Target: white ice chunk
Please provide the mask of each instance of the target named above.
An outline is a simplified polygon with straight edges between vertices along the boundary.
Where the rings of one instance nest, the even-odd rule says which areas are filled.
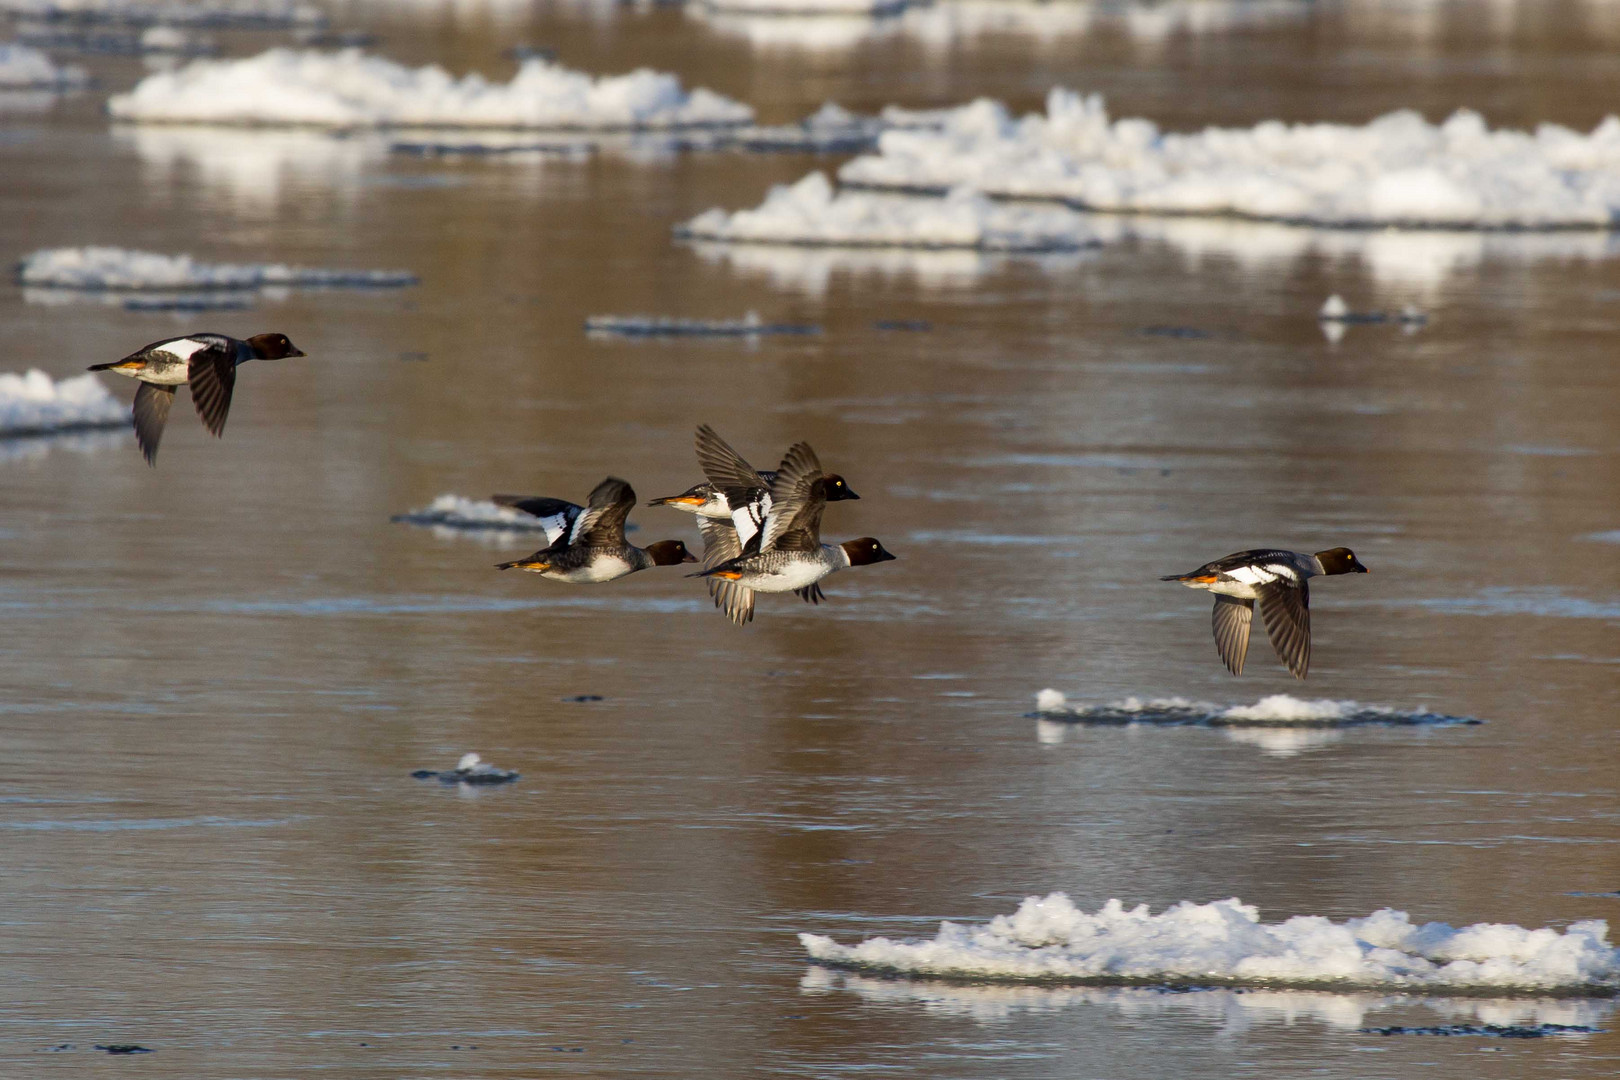
[[[19,265],[19,278],[24,285],[64,289],[109,290],[254,289],[267,286],[372,287],[394,287],[416,284],[416,275],[400,270],[337,270],[288,266],[283,264],[213,264],[193,259],[190,255],[170,255],[108,247],[43,249],[24,256]]]
[[[1319,319],[1326,321],[1343,321],[1350,312],[1348,304],[1339,294],[1335,293],[1326,300],[1319,311]]]
[[[57,65],[43,52],[30,46],[9,42],[0,42],[0,90],[63,89],[86,85],[88,76],[84,69],[76,66]]]
[[[429,506],[397,515],[391,520],[409,524],[472,530],[488,530],[533,533],[546,533],[543,520],[523,511],[500,505],[486,499],[473,499],[454,494],[444,494],[435,498]]]
[[[62,21],[140,26],[158,24],[217,27],[254,28],[306,27],[324,25],[327,17],[315,6],[295,0],[206,0],[202,2],[181,2],[177,0],[6,0],[0,0],[0,13],[38,21]]]
[[[54,382],[44,371],[33,369],[21,375],[10,373],[0,374],[0,438],[122,426],[129,423],[129,407],[114,398],[96,376],[87,374]]]
[[[965,189],[950,192],[944,199],[923,199],[858,192],[835,192],[825,175],[817,171],[790,186],[774,186],[758,208],[729,213],[715,207],[676,229],[682,238],[733,242],[846,246],[877,246],[1038,252],[1076,249],[1096,242],[1080,215],[1063,209],[1001,205]]]
[[[300,125],[340,129],[400,126],[547,129],[657,129],[744,124],[753,118],[750,107],[705,89],[686,91],[676,76],[642,69],[624,75],[595,77],[538,59],[525,60],[510,83],[492,83],[475,73],[456,79],[436,64],[414,69],[351,48],[335,53],[274,49],[244,60],[197,60],[175,71],[149,75],[129,93],[112,97],[108,106],[113,117],[144,122],[285,125]]]
[[[1066,705],[1066,695],[1059,691],[1051,688],[1047,688],[1038,692],[1036,696],[1036,711],[1041,712],[1053,712],[1063,709]]]
[[[943,191],[964,185],[996,196],[1046,198],[1098,210],[1147,213],[1225,215],[1326,225],[1488,228],[1613,227],[1620,218],[1620,118],[1610,116],[1587,134],[1545,123],[1532,132],[1488,128],[1478,114],[1463,109],[1438,125],[1409,110],[1387,114],[1364,125],[1262,123],[1247,129],[1213,128],[1190,134],[1166,133],[1148,119],[1110,120],[1101,97],[1055,88],[1048,95],[1046,113],[1014,118],[1001,103],[983,99],[953,111],[939,130],[885,132],[877,153],[848,162],[839,174],[845,183],[872,187]]]
[[[702,0],[702,6],[724,12],[775,15],[827,15],[838,16],[861,15],[878,15],[900,11],[912,0]]]
[[[934,939],[898,942],[881,936],[847,947],[821,935],[801,933],[800,941],[814,960],[888,973],[1007,981],[1178,982],[1205,985],[1328,986],[1350,988],[1498,989],[1516,991],[1620,989],[1620,951],[1608,944],[1604,920],[1579,921],[1562,930],[1482,923],[1458,929],[1440,922],[1414,924],[1406,913],[1385,908],[1364,918],[1335,922],[1320,916],[1296,916],[1280,923],[1262,923],[1257,909],[1235,898],[1203,904],[1185,900],[1154,916],[1145,904],[1129,908],[1115,898],[1090,915],[1060,892],[1026,899],[1012,916],[997,916],[985,925],[971,926],[945,921]]]

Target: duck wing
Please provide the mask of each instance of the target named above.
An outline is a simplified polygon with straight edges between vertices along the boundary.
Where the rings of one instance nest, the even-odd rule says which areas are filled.
[[[699,527],[705,543],[702,565],[706,572],[740,557],[743,552],[736,529],[726,522],[699,518]],[[723,610],[729,619],[739,626],[752,620],[754,609],[754,591],[735,582],[720,578],[711,577],[706,579],[709,592],[717,607]]]
[[[1280,580],[1256,587],[1261,615],[1274,650],[1295,677],[1302,680],[1306,678],[1310,662],[1311,642],[1308,583],[1301,578],[1294,583]]]
[[[508,495],[495,495],[490,498],[496,505],[513,508],[536,517],[544,531],[549,544],[570,533],[579,517],[584,511],[583,507],[563,500],[550,498]]]
[[[1250,636],[1254,607],[1254,601],[1216,594],[1213,614],[1213,631],[1219,654],[1229,671],[1234,675],[1241,675],[1244,666]]]
[[[159,445],[175,395],[176,387],[171,385],[157,385],[143,382],[137,387],[133,407],[133,421],[138,445],[148,464],[154,466]]]
[[[771,507],[765,522],[760,545],[760,551],[776,550],[818,552],[820,548],[819,529],[826,502],[826,488],[819,460],[810,446],[802,442],[790,447],[771,483]]]
[[[568,544],[590,547],[618,548],[625,544],[625,527],[628,514],[634,505],[636,496],[630,485],[624,480],[609,476],[591,492],[585,509],[574,522],[568,536]]]
[[[230,407],[236,376],[236,352],[223,340],[209,343],[205,347],[192,352],[188,360],[188,379],[195,408],[210,433],[217,437],[221,436]]]

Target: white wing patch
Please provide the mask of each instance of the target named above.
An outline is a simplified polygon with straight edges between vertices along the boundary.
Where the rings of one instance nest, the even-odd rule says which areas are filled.
[[[214,343],[190,338],[178,338],[164,344],[159,351],[165,352],[183,361],[188,361],[196,353],[213,347]]]
[[[1234,581],[1253,586],[1273,583],[1280,577],[1285,577],[1291,582],[1297,581],[1297,574],[1290,568],[1274,564],[1261,564],[1236,567],[1226,572],[1226,576]]]
[[[571,525],[578,515],[565,511],[554,514],[537,518],[540,525],[544,530],[548,544],[555,544],[559,538],[569,531]]]
[[[770,495],[766,492],[757,499],[732,511],[732,522],[737,533],[739,545],[745,547],[759,531],[768,517],[772,502]]]

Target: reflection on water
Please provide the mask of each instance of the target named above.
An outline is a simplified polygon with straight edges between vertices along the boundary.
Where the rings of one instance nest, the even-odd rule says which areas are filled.
[[[1311,991],[1221,990],[1172,991],[1138,988],[1110,988],[959,985],[936,981],[876,978],[812,965],[799,981],[802,994],[823,994],[848,990],[871,1004],[918,1007],[928,1014],[989,1024],[1005,1023],[1023,1014],[1059,1014],[1088,1007],[1106,1008],[1141,1022],[1191,1020],[1218,1027],[1225,1034],[1238,1034],[1267,1026],[1312,1023],[1343,1031],[1355,1031],[1373,1022],[1402,1024],[1467,1023],[1501,1026],[1548,1025],[1598,1027],[1610,1021],[1618,1005],[1610,999],[1478,999]],[[1072,1023],[1086,1023],[1084,1014],[1064,1017]]]
[[[1084,264],[1090,255],[1087,251],[1012,255],[986,253],[970,250],[938,250],[859,248],[690,242],[683,244],[708,262],[722,265],[744,276],[761,279],[773,287],[814,297],[825,297],[834,278],[873,279],[906,284],[925,291],[964,289],[1011,261],[1032,263],[1055,273],[1068,272]]]
[[[347,200],[355,199],[357,183],[363,169],[386,158],[387,140],[379,136],[341,136],[309,131],[196,126],[120,125],[113,128],[116,140],[132,148],[141,161],[144,183],[160,187],[194,183],[214,190],[242,214],[267,215],[282,209],[290,188],[314,187],[327,189]]]
[[[719,11],[700,3],[686,4],[686,13],[721,34],[742,38],[757,48],[840,52],[887,38],[904,37],[923,46],[922,58],[929,63],[947,63],[953,49],[973,39],[992,35],[1023,38],[1042,50],[1062,48],[1066,40],[1095,33],[1120,35],[1147,54],[1163,48],[1168,40],[1179,35],[1227,32],[1243,26],[1304,19],[1311,7],[1300,0],[1033,0],[940,0],[911,6],[897,13],[870,15],[769,15]]]

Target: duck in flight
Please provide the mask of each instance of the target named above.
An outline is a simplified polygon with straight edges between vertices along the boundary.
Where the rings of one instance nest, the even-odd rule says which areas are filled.
[[[1160,578],[1214,593],[1213,632],[1219,653],[1228,670],[1238,676],[1243,670],[1256,600],[1274,651],[1297,679],[1306,679],[1311,653],[1308,579],[1314,576],[1369,572],[1349,548],[1339,547],[1312,554],[1273,549],[1258,549],[1239,552],[1204,565],[1188,573]]]
[[[695,575],[720,584],[715,601],[736,625],[752,620],[756,593],[795,593],[808,602],[817,603],[823,598],[818,581],[841,569],[896,559],[876,538],[864,537],[829,546],[820,541],[821,518],[828,499],[825,475],[811,446],[801,442],[790,448],[770,483],[768,512],[750,533],[749,504],[733,513],[733,528],[716,521],[705,521],[705,569]],[[730,469],[739,481],[752,471],[733,451],[734,462],[703,461],[710,480],[724,491],[734,486],[724,483],[723,469]]]
[[[747,505],[755,508],[750,516],[757,522],[762,522],[770,504],[770,485],[776,474],[773,470],[756,471],[706,423],[697,429],[696,442],[697,456],[707,479],[678,495],[654,499],[648,505],[668,506],[694,514],[702,520],[731,521],[737,512]],[[856,500],[860,498],[839,474],[826,474],[827,502]]]
[[[212,435],[221,437],[231,403],[238,365],[253,359],[270,360],[306,356],[282,333],[265,333],[241,340],[214,333],[197,333],[152,343],[118,361],[90,366],[90,371],[109,371],[139,380],[132,415],[137,442],[148,464],[153,466],[177,387],[189,384],[194,407]]]
[[[611,581],[651,567],[696,562],[681,540],[662,540],[641,548],[629,544],[625,538],[626,519],[637,498],[627,481],[609,476],[592,491],[584,507],[556,499],[536,497],[496,496],[495,502],[528,512],[541,520],[549,545],[525,559],[498,564],[498,569],[519,569],[564,582],[581,584]]]

